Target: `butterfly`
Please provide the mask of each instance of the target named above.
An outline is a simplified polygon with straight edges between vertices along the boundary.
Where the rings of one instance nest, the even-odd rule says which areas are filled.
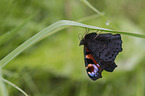
[[[101,74],[103,70],[110,72],[114,72],[113,71],[117,66],[114,61],[119,52],[123,51],[122,50],[122,43],[121,36],[122,35],[118,34],[113,35],[109,33],[110,34],[99,34],[99,35],[96,33],[88,33],[90,34],[86,34],[84,38],[80,41],[80,45],[84,45],[84,56],[85,66],[88,76],[93,80],[97,80],[98,78],[102,78],[102,76]]]

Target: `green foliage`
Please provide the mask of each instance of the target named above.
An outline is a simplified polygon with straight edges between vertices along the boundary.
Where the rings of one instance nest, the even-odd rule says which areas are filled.
[[[0,74],[2,70],[2,74],[0,76],[0,95],[5,96],[15,96],[19,94],[19,96],[23,93],[26,96],[29,94],[35,96],[50,96],[48,95],[57,96],[90,96],[94,95],[101,96],[143,96],[145,87],[144,80],[144,60],[145,46],[144,44],[145,40],[139,38],[145,38],[144,32],[141,30],[144,30],[143,22],[145,19],[141,17],[144,13],[144,6],[142,5],[144,1],[139,0],[132,2],[131,0],[127,1],[105,1],[93,0],[89,2],[85,0],[81,0],[82,2],[75,0],[42,0],[41,2],[38,0],[21,1],[11,0],[12,1],[1,0],[0,3],[1,6],[0,11],[0,20],[1,24],[0,29],[1,29],[0,36],[0,49],[1,47],[0,55],[1,59],[0,64]],[[116,62],[118,65],[117,69],[113,73],[103,72],[103,78],[93,82],[89,80],[85,72],[83,61],[83,53],[82,48],[78,46],[80,40],[78,38],[78,34],[83,34],[86,28],[91,29],[90,32],[98,30],[105,32],[118,33],[122,34],[123,46],[123,52],[117,57]],[[101,13],[97,10],[103,10],[106,14]],[[132,13],[132,9],[134,13],[138,13],[138,15]],[[138,5],[143,7],[134,7]],[[95,11],[98,15],[94,15]],[[127,3],[130,3],[129,7]],[[97,4],[103,4],[101,6]],[[8,85],[4,84],[8,82]],[[87,7],[83,5],[87,5]],[[63,20],[68,19],[70,20]]]

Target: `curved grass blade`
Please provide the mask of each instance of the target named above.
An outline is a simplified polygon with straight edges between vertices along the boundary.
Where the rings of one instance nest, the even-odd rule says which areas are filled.
[[[102,13],[94,7],[86,0],[81,0],[81,2],[82,2],[91,9],[97,13],[102,16],[104,16],[104,14]]]
[[[81,0],[83,3],[95,12],[104,18],[107,22],[108,23],[110,23],[110,20],[104,16],[104,13],[103,13],[98,10],[86,0]]]
[[[145,38],[145,35],[138,34],[126,32],[116,31],[108,29],[98,27],[90,25],[88,25],[81,23],[73,21],[66,20],[63,20],[56,22],[49,26],[44,29],[33,36],[29,39],[19,46],[14,50],[6,56],[0,61],[0,69],[3,67],[15,57],[28,47],[39,41],[40,39],[46,35],[48,35],[48,36],[56,32],[53,30],[57,30],[59,28],[66,26],[71,26],[69,25],[73,26],[76,26],[85,28],[97,30],[102,31],[114,33],[124,34],[127,35],[141,38]]]
[[[0,78],[3,82],[7,83],[12,86],[18,90],[26,96],[30,96],[20,88],[14,84],[9,81],[5,79],[0,77]]]
[[[9,96],[7,88],[5,84],[1,78],[2,78],[2,73],[0,69],[0,96]]]

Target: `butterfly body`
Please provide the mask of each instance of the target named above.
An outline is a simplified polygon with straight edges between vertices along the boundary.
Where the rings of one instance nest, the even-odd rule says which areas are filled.
[[[114,61],[119,52],[123,51],[122,50],[122,43],[120,34],[113,35],[111,34],[102,34],[98,35],[95,33],[91,33],[89,34],[88,34],[81,40],[80,45],[84,45],[84,53],[85,65],[87,72],[88,76],[93,80],[95,80],[102,77],[101,74],[102,71],[104,70],[110,72],[112,72],[117,66]]]

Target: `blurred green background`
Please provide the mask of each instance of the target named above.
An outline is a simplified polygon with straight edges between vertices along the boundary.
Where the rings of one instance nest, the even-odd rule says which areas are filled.
[[[123,45],[123,52],[119,53],[115,61],[118,66],[115,71],[111,73],[103,71],[103,78],[99,79],[95,82],[89,79],[86,73],[84,62],[83,53],[83,46],[79,46],[80,39],[78,37],[79,34],[84,34],[85,30],[84,28],[74,27],[69,27],[58,32],[45,38],[34,45],[28,48],[19,55],[5,66],[2,71],[4,78],[12,82],[24,90],[28,94],[31,96],[145,96],[145,62],[145,40],[143,39],[122,35]],[[51,24],[57,21],[66,19],[75,21],[85,19],[83,18],[90,17],[81,23],[83,23],[105,28],[124,31],[133,32],[141,34],[145,34],[145,1],[143,0],[88,0],[93,6],[102,12],[105,13],[105,17],[110,20],[110,25],[105,24],[109,22],[101,16],[98,15],[94,17],[96,13],[90,9],[79,0],[13,0],[0,0],[0,39],[3,35],[13,33],[5,38],[1,39],[0,44],[0,60],[21,44],[32,36]],[[6,84],[8,90],[9,96],[25,96],[10,85]],[[93,32],[92,30],[89,32]]]

